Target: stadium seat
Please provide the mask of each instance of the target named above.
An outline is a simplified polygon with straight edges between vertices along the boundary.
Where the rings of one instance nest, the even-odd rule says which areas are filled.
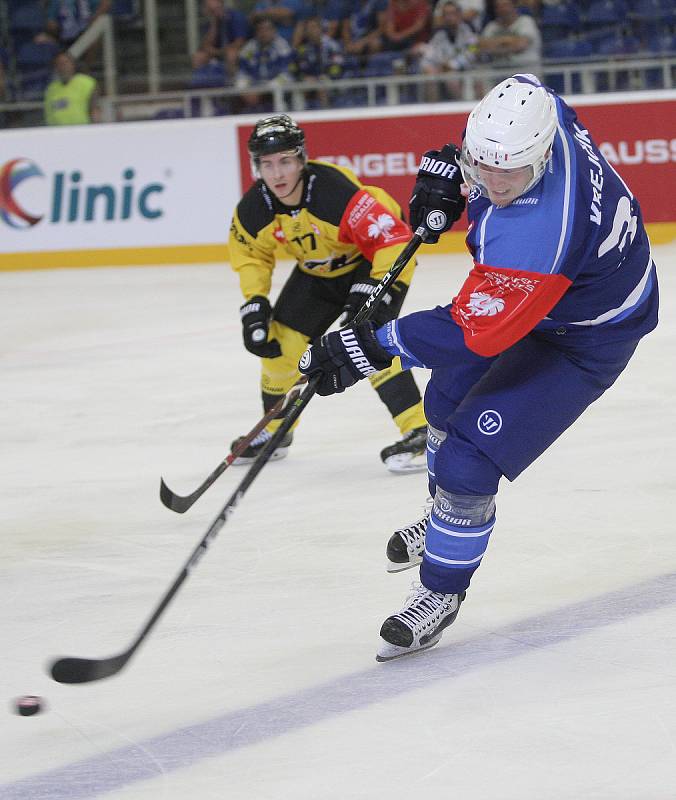
[[[135,16],[138,12],[138,5],[136,0],[114,0],[111,9],[111,14],[116,17],[119,16],[123,17],[128,16]]]
[[[404,57],[400,52],[386,52],[371,54],[366,64],[362,69],[362,76],[367,77],[380,77],[392,75],[395,71],[395,64],[402,61]]]
[[[39,1],[33,0],[29,0],[19,4],[10,11],[8,19],[10,33],[24,37],[27,35],[34,35],[43,30],[45,26],[45,17],[42,5]]]
[[[36,43],[31,41],[25,43],[18,48],[16,59],[16,64],[19,71],[24,71],[42,68],[47,68],[51,69],[52,62],[59,49],[56,44],[48,43]]]
[[[550,42],[546,44],[544,52],[545,57],[550,59],[574,61],[591,57],[594,53],[592,45],[589,41],[581,39],[565,39],[554,42]]]
[[[541,27],[547,27],[554,26],[567,29],[568,30],[577,28],[580,22],[580,18],[578,10],[574,4],[565,2],[554,5],[544,5],[542,9],[541,23]]]
[[[660,20],[666,15],[667,10],[662,0],[634,0],[631,4],[629,10],[629,16],[634,19],[651,21],[652,20]]]
[[[612,26],[618,24],[624,17],[627,11],[625,4],[619,0],[595,0],[589,7],[583,18],[587,26]]]
[[[194,70],[191,77],[190,86],[191,89],[198,89],[221,88],[225,86],[225,69],[222,61],[207,62],[207,64]]]
[[[630,35],[622,35],[618,34],[609,36],[602,39],[597,43],[596,50],[596,54],[606,56],[627,55],[637,53],[641,47],[638,38]]]

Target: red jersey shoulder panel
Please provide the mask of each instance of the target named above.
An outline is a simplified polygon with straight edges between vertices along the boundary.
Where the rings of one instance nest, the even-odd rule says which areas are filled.
[[[346,208],[339,226],[339,241],[356,244],[368,261],[373,261],[374,255],[379,249],[410,241],[410,230],[407,224],[381,203],[367,191],[362,189],[353,196]]]

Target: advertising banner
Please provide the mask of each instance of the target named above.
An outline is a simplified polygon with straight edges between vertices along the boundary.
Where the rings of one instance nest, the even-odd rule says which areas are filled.
[[[417,108],[411,114],[373,116],[355,119],[303,120],[310,157],[327,160],[351,168],[364,183],[373,183],[387,190],[406,208],[421,155],[427,149],[438,148],[448,141],[460,143],[470,105],[464,104],[458,113],[439,112],[439,105],[426,113],[425,107]],[[604,155],[620,174],[640,201],[645,222],[676,222],[676,202],[666,187],[676,186],[676,100],[666,94],[663,100],[658,93],[645,101],[634,95],[612,102],[598,95],[593,98],[576,98],[574,103],[582,125],[587,126]],[[251,185],[245,143],[252,126],[242,126],[239,137],[244,186]]]
[[[256,118],[251,116],[0,131],[0,269],[32,269],[40,267],[202,262],[227,260],[228,227],[234,208],[252,180],[246,142]],[[471,102],[315,112],[295,115],[306,131],[309,156],[349,166],[365,184],[381,185],[406,207],[422,152],[448,141],[460,141]],[[676,234],[676,206],[671,189],[676,183],[676,91],[588,96],[572,98],[583,124],[587,125],[604,153],[639,198],[654,242],[667,241]],[[461,231],[443,237],[450,249],[463,249]]]
[[[169,124],[153,123],[30,129],[3,133],[0,139],[0,229],[3,253],[192,245],[226,241],[233,197],[223,187],[239,185],[239,170],[235,159],[224,156],[232,130],[220,120],[190,121]]]

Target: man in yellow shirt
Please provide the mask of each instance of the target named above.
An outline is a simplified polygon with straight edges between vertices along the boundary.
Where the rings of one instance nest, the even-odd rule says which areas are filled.
[[[304,132],[289,116],[279,114],[258,121],[247,145],[256,182],[244,195],[233,214],[229,244],[232,267],[237,272],[245,301],[240,310],[245,348],[262,360],[261,392],[264,410],[270,410],[299,377],[297,363],[308,342],[325,332],[337,319],[341,325],[351,320],[413,235],[396,201],[380,187],[364,186],[349,169],[307,158]],[[389,471],[398,473],[425,470],[426,424],[420,394],[410,371],[402,371],[399,361],[369,379],[403,438],[382,450],[380,457]],[[416,264],[412,260],[378,305],[373,317],[381,324],[398,316]],[[297,262],[273,306],[269,300],[271,277],[279,250]],[[275,418],[234,463],[251,463],[282,422]],[[291,442],[290,432],[282,441],[271,458],[283,458]]]
[[[98,94],[96,80],[90,76],[79,72],[74,58],[67,52],[61,52],[54,58],[54,66],[56,77],[47,87],[44,99],[45,119],[47,125],[68,125],[87,124],[100,121],[100,114],[98,106]]]

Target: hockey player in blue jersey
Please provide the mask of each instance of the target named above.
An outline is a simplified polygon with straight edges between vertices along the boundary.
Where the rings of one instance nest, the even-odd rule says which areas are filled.
[[[432,369],[425,397],[431,508],[420,521],[393,534],[387,547],[390,572],[421,563],[420,579],[398,613],[387,618],[381,627],[382,646],[376,659],[384,661],[434,646],[457,614],[474,571],[479,567],[495,523],[495,499],[501,477],[514,480],[611,386],[629,362],[641,338],[656,326],[658,306],[657,278],[638,200],[603,155],[575,111],[531,75],[514,75],[491,90],[469,115],[461,151],[452,144],[425,154],[410,203],[412,228],[423,227],[431,209],[445,212],[450,224],[461,216],[466,196],[469,222],[467,241],[474,266],[456,297],[431,310],[412,313],[377,329],[369,321],[317,339],[301,360],[301,372],[319,376],[318,394],[339,393],[363,377],[364,358],[378,371],[400,355],[403,366]],[[439,234],[428,230],[428,241],[436,241]]]

